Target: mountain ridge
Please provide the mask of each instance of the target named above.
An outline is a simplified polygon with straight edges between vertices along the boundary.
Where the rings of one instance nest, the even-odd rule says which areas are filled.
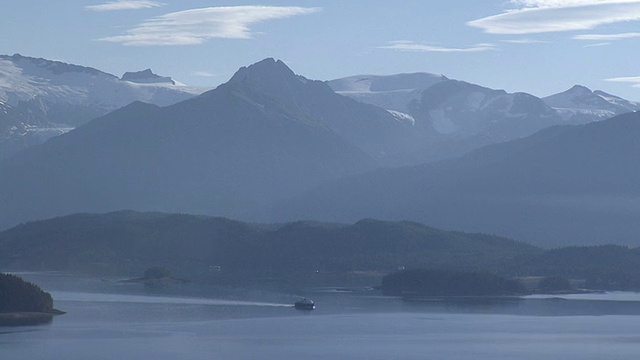
[[[456,157],[483,146],[524,137],[551,126],[567,124],[583,124],[606,119],[638,108],[638,104],[598,90],[592,91],[583,86],[578,85],[565,92],[542,98],[524,92],[508,93],[503,90],[497,90],[440,75],[425,73],[390,75],[358,75],[332,80],[327,83],[338,93],[386,109],[412,124],[424,143],[424,147],[406,155],[402,165],[410,165]],[[372,86],[377,82],[384,85],[376,87]],[[576,104],[570,101],[580,99]]]
[[[178,267],[192,274],[211,274],[211,267],[219,269],[214,275],[284,276],[288,278],[299,276],[315,276],[319,273],[358,271],[393,271],[399,266],[415,267],[419,266],[465,268],[469,269],[499,267],[494,263],[525,254],[537,254],[540,249],[524,243],[489,235],[445,231],[410,222],[390,222],[368,219],[351,224],[335,224],[300,222],[268,225],[245,223],[225,218],[179,214],[120,211],[104,214],[76,214],[23,224],[0,233],[0,264],[28,269],[91,271],[127,271],[137,273],[151,265]],[[111,266],[102,269],[101,264]]]
[[[640,104],[607,93],[600,90],[593,91],[585,86],[579,85],[574,85],[573,87],[563,92],[543,98],[546,103],[561,112],[563,117],[570,119],[577,117],[581,114],[592,117],[596,120],[603,119],[629,112],[635,111],[640,109]]]
[[[168,105],[184,100],[202,92],[204,89],[174,85],[169,83],[141,84],[121,80],[116,76],[93,68],[16,54],[12,56],[0,55],[0,101],[5,109],[0,115],[0,158],[6,158],[30,146],[39,144],[54,136],[65,132],[92,119],[103,115],[136,100],[141,100],[159,105]]]
[[[66,134],[0,163],[0,171],[9,175],[0,178],[0,217],[4,226],[26,220],[86,211],[109,211],[127,208],[138,210],[157,210],[232,215],[286,194],[297,193],[328,180],[370,170],[378,165],[372,156],[335,131],[322,118],[323,114],[338,113],[345,122],[356,120],[378,121],[400,127],[392,116],[383,110],[342,97],[334,93],[322,82],[300,82],[297,76],[285,81],[284,88],[301,86],[290,92],[278,93],[278,87],[260,88],[249,78],[242,82],[233,81],[201,95],[167,107],[160,107],[137,102],[94,120]],[[319,104],[297,95],[317,93],[326,101]]]
[[[607,120],[581,125],[571,125],[552,127],[522,139],[484,147],[460,158],[417,166],[380,170],[323,185],[296,199],[284,202],[269,210],[280,209],[281,216],[270,220],[304,218],[332,221],[336,219],[350,220],[366,217],[394,220],[402,219],[419,221],[439,228],[498,234],[522,240],[537,245],[601,244],[615,238],[615,243],[634,244],[639,230],[640,196],[636,185],[640,179],[640,167],[634,157],[640,150],[640,145],[636,140],[640,135],[640,113],[629,113]]]

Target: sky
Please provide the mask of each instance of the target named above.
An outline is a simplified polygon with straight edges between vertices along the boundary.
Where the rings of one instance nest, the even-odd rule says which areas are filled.
[[[297,73],[311,79],[327,80],[358,74],[388,74],[418,72],[435,73],[497,89],[546,96],[566,90],[576,84],[602,90],[633,100],[640,100],[640,63],[636,57],[640,52],[640,0],[398,0],[394,1],[374,0],[219,1],[209,0],[18,0],[0,2],[3,19],[0,23],[0,53],[39,57],[92,67],[120,76],[125,72],[150,68],[156,73],[190,85],[212,87],[227,81],[239,67],[249,65],[267,57],[281,59]]]

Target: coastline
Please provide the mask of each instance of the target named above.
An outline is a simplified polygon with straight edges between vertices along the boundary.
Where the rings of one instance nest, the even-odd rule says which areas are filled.
[[[52,322],[54,316],[59,315],[65,314],[65,312],[58,310],[54,309],[49,312],[12,312],[0,313],[0,327],[20,326],[24,326],[41,325],[48,324]]]

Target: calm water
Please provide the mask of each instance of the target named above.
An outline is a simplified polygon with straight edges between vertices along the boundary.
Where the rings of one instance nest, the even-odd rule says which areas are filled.
[[[258,290],[200,289],[194,286],[161,290],[146,289],[139,285],[122,285],[114,281],[55,274],[21,274],[54,294],[57,307],[69,312],[49,325],[23,328],[0,328],[0,359],[294,359],[621,359],[636,359],[640,353],[640,294],[626,293],[568,296],[564,299],[531,297],[523,300],[495,303],[431,303],[409,304],[397,299],[378,296],[372,291],[345,292],[328,289],[309,289],[302,293]],[[290,307],[297,295],[313,297],[319,308],[312,312],[301,312]],[[192,295],[178,297],[176,293]]]

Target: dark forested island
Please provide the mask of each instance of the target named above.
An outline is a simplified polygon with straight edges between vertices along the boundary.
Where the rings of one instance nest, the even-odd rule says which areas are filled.
[[[0,233],[0,265],[16,269],[74,271],[125,275],[141,274],[150,267],[163,266],[179,276],[195,279],[202,275],[261,278],[278,278],[333,273],[358,272],[377,272],[385,274],[402,267],[432,267],[471,270],[486,269],[521,255],[541,252],[537,247],[496,236],[439,230],[414,222],[391,222],[366,219],[353,224],[306,222],[264,225],[246,223],[222,218],[177,214],[145,213],[122,211],[105,214],[79,214],[24,224]]]
[[[53,308],[53,300],[50,294],[42,290],[38,286],[28,282],[17,276],[9,274],[0,273],[0,326],[10,326],[33,325],[51,322],[53,315],[63,313]]]
[[[583,280],[585,288],[603,290],[631,290],[636,291],[640,290],[640,248],[633,248],[617,245],[600,245],[598,246],[578,246],[550,249],[543,252],[523,255],[518,257],[508,264],[504,270],[508,274],[514,276],[529,276],[533,275],[547,277],[562,277],[566,279],[579,279]],[[563,285],[557,283],[557,278],[555,284],[546,284],[556,288]]]
[[[130,211],[121,211],[105,214],[77,214],[46,220],[26,223],[0,233],[0,267],[27,270],[58,270],[133,277],[155,266],[171,269],[177,276],[195,280],[203,278],[234,282],[239,279],[264,280],[306,281],[328,275],[339,281],[345,279],[345,274],[364,275],[372,280],[368,285],[378,285],[382,276],[400,269],[436,269],[452,271],[488,273],[507,278],[534,278],[535,285],[527,287],[533,291],[559,292],[580,288],[599,290],[640,290],[640,248],[612,245],[570,247],[545,250],[525,243],[491,235],[439,230],[416,222],[402,221],[393,222],[365,219],[352,224],[325,223],[306,221],[278,224],[253,224],[222,218],[181,214],[145,213]]]
[[[154,266],[147,269],[144,273],[142,277],[134,278],[125,280],[122,282],[129,283],[142,283],[146,285],[155,286],[161,286],[165,285],[185,283],[190,281],[186,279],[177,278],[172,275],[169,269],[159,266]]]

